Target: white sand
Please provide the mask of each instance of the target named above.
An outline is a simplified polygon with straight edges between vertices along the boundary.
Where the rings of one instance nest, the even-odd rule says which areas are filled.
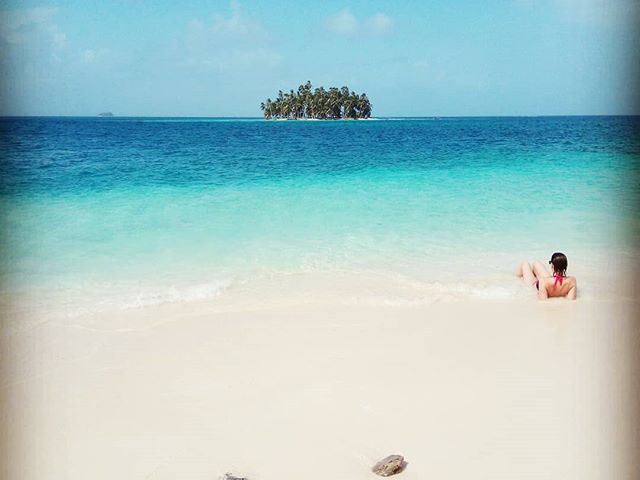
[[[266,286],[232,292],[221,299],[130,310],[61,322],[28,323],[28,327],[2,329],[2,479],[42,479],[214,479],[227,471],[256,480],[373,479],[370,466],[389,453],[404,454],[409,464],[400,479],[632,479],[640,469],[637,407],[639,332],[637,304],[630,300],[620,303],[591,301],[469,301],[414,305],[374,305],[305,299],[283,302]]]

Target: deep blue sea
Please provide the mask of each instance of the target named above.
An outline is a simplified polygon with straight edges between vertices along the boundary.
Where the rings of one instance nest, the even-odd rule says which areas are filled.
[[[545,259],[555,250],[565,251],[576,271],[589,272],[590,261],[606,268],[607,258],[635,259],[640,224],[638,211],[639,199],[640,117],[585,117],[382,119],[367,121],[268,121],[253,119],[154,118],[114,118],[0,118],[2,259],[0,277],[4,297],[29,295],[86,298],[115,305],[141,305],[215,297],[232,284],[270,275],[341,271],[378,273],[420,284],[461,290],[479,280],[492,288],[504,281],[518,259]]]

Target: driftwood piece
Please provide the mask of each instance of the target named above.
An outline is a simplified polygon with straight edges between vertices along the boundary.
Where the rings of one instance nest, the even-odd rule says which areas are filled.
[[[404,470],[407,464],[404,460],[403,455],[390,455],[379,461],[372,469],[374,473],[380,476],[386,477],[400,473]]]

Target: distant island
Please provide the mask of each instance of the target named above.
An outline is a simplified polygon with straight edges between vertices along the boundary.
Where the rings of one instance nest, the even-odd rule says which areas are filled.
[[[284,93],[280,89],[277,99],[272,101],[269,97],[260,107],[266,119],[319,119],[326,120],[349,119],[365,119],[371,116],[371,104],[365,93],[357,94],[345,86],[340,88],[332,87],[327,90],[322,86],[312,90],[312,83],[308,80],[305,85],[300,85],[295,93],[293,89],[288,93]]]
[[[98,114],[99,117],[112,117],[115,115],[111,112],[103,112]]]

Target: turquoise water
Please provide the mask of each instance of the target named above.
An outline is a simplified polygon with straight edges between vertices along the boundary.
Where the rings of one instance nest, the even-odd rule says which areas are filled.
[[[337,270],[389,272],[419,282],[457,280],[465,274],[498,278],[519,258],[546,257],[551,251],[564,250],[578,262],[612,251],[634,258],[639,229],[637,183],[640,119],[633,117],[547,117],[539,118],[475,118],[380,120],[352,122],[270,122],[248,119],[33,118],[0,120],[3,152],[1,193],[3,230],[1,276],[3,293],[64,292],[124,305],[143,296],[152,302],[198,299],[216,295],[229,285],[263,275]]]

